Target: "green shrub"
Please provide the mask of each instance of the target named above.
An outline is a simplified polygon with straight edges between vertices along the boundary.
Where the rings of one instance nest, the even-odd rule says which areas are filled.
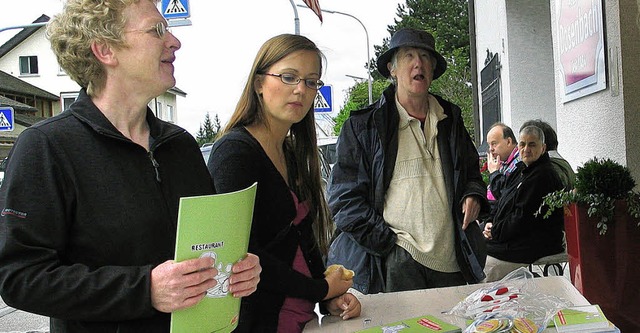
[[[628,168],[610,159],[599,159],[595,157],[577,169],[575,191],[562,190],[553,192],[543,198],[543,202],[537,214],[542,214],[546,218],[556,209],[562,208],[566,205],[572,203],[582,204],[588,207],[587,211],[589,216],[594,216],[599,218],[597,225],[600,234],[603,235],[607,232],[608,224],[613,222],[615,201],[621,199],[626,201],[629,214],[636,219],[640,218],[640,195],[632,190],[637,185]]]

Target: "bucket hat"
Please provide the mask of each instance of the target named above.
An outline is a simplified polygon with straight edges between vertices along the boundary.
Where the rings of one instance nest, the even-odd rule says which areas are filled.
[[[435,50],[435,39],[431,34],[425,31],[415,29],[405,28],[397,31],[391,38],[389,45],[389,49],[377,58],[377,69],[384,77],[388,78],[390,75],[387,65],[391,60],[394,53],[401,47],[412,47],[424,49],[430,51],[436,59],[436,65],[434,71],[433,78],[434,80],[441,76],[445,72],[447,63],[443,56]]]

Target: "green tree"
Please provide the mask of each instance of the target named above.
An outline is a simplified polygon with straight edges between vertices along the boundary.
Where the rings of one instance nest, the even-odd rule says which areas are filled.
[[[381,45],[374,45],[376,60],[380,54],[388,49],[390,37],[398,30],[402,28],[414,28],[428,31],[435,37],[437,49],[448,62],[447,72],[433,83],[430,91],[443,97],[461,107],[466,128],[472,136],[474,132],[473,117],[469,33],[468,0],[407,0],[405,5],[399,4],[397,10],[397,17],[394,21],[394,25],[388,25],[389,37],[384,38]],[[362,102],[360,95],[352,98],[351,92],[358,93],[358,89],[350,89],[344,106],[336,119],[336,127],[338,132],[351,110],[358,109],[367,105]],[[376,81],[387,86],[386,80],[375,70],[370,73]],[[375,69],[375,59],[370,59],[371,68]],[[374,93],[374,96],[379,97],[379,93]]]
[[[351,111],[357,110],[367,106],[368,104],[368,81],[362,81],[357,83],[348,89],[347,96],[345,103],[339,113],[334,119],[335,122],[334,131],[335,136],[339,134],[344,122],[348,117]],[[374,101],[382,94],[383,90],[387,87],[388,83],[386,79],[372,81],[372,93]]]
[[[199,146],[201,146],[206,143],[213,143],[215,140],[216,135],[217,135],[221,128],[220,120],[216,113],[212,122],[208,112],[205,116],[204,122],[200,125],[199,129],[196,135],[196,140]]]

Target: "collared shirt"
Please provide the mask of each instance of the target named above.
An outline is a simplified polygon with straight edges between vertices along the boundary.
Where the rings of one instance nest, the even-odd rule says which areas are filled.
[[[503,162],[498,172],[502,174],[506,177],[512,173],[517,167],[517,163],[520,161],[519,154],[519,150],[517,146],[515,146],[507,160]],[[491,201],[495,201],[496,199],[494,195],[491,190],[490,185],[487,185],[487,199]]]

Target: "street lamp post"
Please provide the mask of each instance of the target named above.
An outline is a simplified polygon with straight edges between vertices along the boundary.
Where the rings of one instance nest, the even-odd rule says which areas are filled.
[[[356,17],[350,14],[338,11],[333,10],[321,9],[322,12],[333,14],[338,14],[347,16],[352,18],[359,22],[365,31],[367,48],[367,64],[368,86],[368,94],[369,104],[371,104],[373,100],[372,95],[372,81],[370,65],[369,44],[369,37],[368,32],[364,24]],[[306,8],[309,9],[306,5],[297,4],[298,7]]]
[[[366,78],[361,77],[353,75],[347,74],[345,74],[345,76],[351,78],[355,80],[366,80]]]
[[[298,14],[295,4],[293,0],[290,0],[294,13],[294,24],[295,34],[298,35],[300,34],[300,26]],[[299,4],[298,6],[300,6]]]
[[[8,27],[0,28],[0,32],[6,31],[7,30],[20,29],[36,27],[40,27],[45,25],[48,23],[46,22],[37,22],[35,23],[29,24],[16,26],[12,26]]]

